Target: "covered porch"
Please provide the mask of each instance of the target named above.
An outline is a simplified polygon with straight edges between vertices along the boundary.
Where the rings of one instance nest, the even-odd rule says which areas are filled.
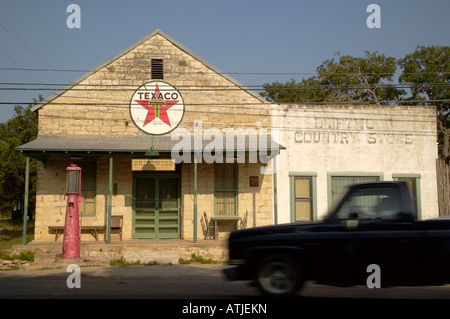
[[[235,194],[232,202],[225,194],[229,188],[220,189],[225,207],[229,201],[228,207],[235,205],[234,215],[230,216],[226,208],[222,211],[216,211],[215,205],[216,197],[219,192],[215,190],[214,163],[202,163],[201,156],[205,147],[192,139],[190,147],[184,148],[180,154],[188,163],[183,162],[175,165],[172,171],[144,170],[134,170],[134,159],[164,159],[171,160],[173,151],[179,141],[168,136],[146,137],[138,136],[39,136],[37,139],[17,148],[29,158],[37,158],[40,162],[41,175],[37,196],[37,240],[47,241],[56,234],[48,227],[55,227],[55,214],[58,215],[59,227],[63,226],[65,210],[64,193],[65,177],[61,176],[66,166],[73,162],[86,163],[90,161],[94,162],[94,178],[89,189],[94,196],[89,200],[85,200],[85,210],[89,209],[88,204],[95,207],[92,216],[87,216],[83,224],[85,228],[98,227],[97,241],[103,240],[108,244],[112,244],[111,240],[113,220],[115,216],[123,216],[123,234],[133,234],[124,236],[124,242],[141,238],[173,238],[195,242],[204,238],[218,239],[217,234],[206,236],[208,232],[207,225],[215,225],[214,231],[218,230],[217,223],[223,221],[232,223],[235,230],[248,222],[249,226],[256,226],[258,218],[266,224],[276,221],[276,177],[268,179],[262,175],[258,178],[263,163],[251,164],[244,162],[239,170],[240,178],[233,187]],[[251,142],[259,139],[246,138],[244,143],[231,149],[232,162],[237,164],[239,154],[248,159],[251,154],[259,151],[259,147]],[[278,154],[280,147],[269,136],[264,145],[271,145],[275,151],[267,154],[269,159]],[[219,152],[228,163],[229,150],[215,148],[215,158]],[[25,215],[28,210],[28,189],[26,189],[25,208]],[[82,242],[86,239],[94,240],[90,234],[84,234]],[[154,199],[147,200],[144,194],[150,194]],[[153,227],[154,223],[163,225],[159,228]],[[152,232],[160,234],[151,237]],[[25,235],[22,243],[26,245]],[[256,208],[257,202],[261,209]],[[160,215],[157,220],[155,213]],[[238,196],[240,204],[238,209]]]

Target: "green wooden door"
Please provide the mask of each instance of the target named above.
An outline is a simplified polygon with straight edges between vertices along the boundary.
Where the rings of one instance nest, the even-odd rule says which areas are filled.
[[[133,198],[133,238],[180,238],[180,185],[178,176],[169,176],[142,175],[134,177]]]

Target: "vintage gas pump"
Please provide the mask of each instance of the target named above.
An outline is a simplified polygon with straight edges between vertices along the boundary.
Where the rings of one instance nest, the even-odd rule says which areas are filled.
[[[80,258],[81,217],[81,214],[79,210],[80,205],[82,205],[84,200],[81,196],[81,173],[82,169],[75,164],[72,164],[66,168],[66,193],[67,199],[65,223],[63,245],[61,258],[66,259],[71,259]]]

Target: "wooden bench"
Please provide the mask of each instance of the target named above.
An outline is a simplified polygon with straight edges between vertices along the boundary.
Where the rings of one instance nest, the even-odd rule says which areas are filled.
[[[113,215],[115,216],[111,216],[111,234],[114,233],[118,233],[120,237],[121,242],[122,240],[122,234],[123,220],[123,216],[121,215]]]
[[[82,226],[81,229],[82,233],[84,231],[90,232],[94,237],[97,242],[98,240],[98,231],[106,230],[104,229],[107,227],[103,226]],[[49,226],[49,231],[54,231],[55,233],[55,240],[56,242],[60,235],[64,233],[64,226]]]

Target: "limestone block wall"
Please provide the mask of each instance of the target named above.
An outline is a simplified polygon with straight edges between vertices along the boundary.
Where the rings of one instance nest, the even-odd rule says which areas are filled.
[[[185,103],[185,114],[179,128],[184,128],[193,133],[194,121],[201,121],[204,129],[212,127],[224,130],[231,127],[241,128],[246,127],[271,127],[270,108],[264,103],[196,59],[158,34],[82,80],[76,85],[47,104],[39,110],[39,135],[95,135],[106,136],[129,135],[146,135],[136,127],[130,118],[129,105],[132,95],[142,84],[151,81],[151,59],[164,59],[164,81],[169,83],[179,90]]]
[[[60,135],[71,136],[84,135],[107,136],[147,136],[133,122],[130,115],[130,100],[136,90],[145,83],[151,81],[151,59],[163,59],[164,81],[175,87],[182,95],[185,107],[183,119],[177,129],[194,135],[194,123],[201,126],[200,131],[202,135],[219,131],[223,134],[240,135],[243,129],[250,129],[259,134],[261,129],[268,129],[268,135],[272,126],[272,105],[264,102],[240,87],[234,82],[188,51],[161,34],[157,34],[84,76],[69,89],[57,96],[38,110],[40,135]],[[36,208],[36,240],[54,240],[54,235],[48,233],[48,225],[64,225],[66,203],[64,199],[65,169],[73,161],[67,156],[48,156],[46,167],[39,163]],[[272,204],[272,177],[260,174],[261,163],[249,164],[239,164],[238,207],[239,217],[248,211],[249,217],[248,225],[253,226],[265,225],[273,223]],[[117,192],[112,199],[112,215],[124,215],[123,238],[128,240],[132,235],[132,192],[133,176],[130,157],[114,156],[113,183],[117,185]],[[109,156],[90,157],[87,153],[81,160],[96,160],[96,216],[83,218],[83,225],[105,225],[108,207],[109,173]],[[198,188],[198,237],[203,238],[200,220],[204,210],[211,216],[214,212],[214,164],[199,164]],[[182,163],[182,198],[181,221],[182,238],[193,239],[193,164]],[[249,187],[249,174],[260,177],[258,187]],[[82,240],[94,240],[90,234],[84,234]]]
[[[35,240],[41,241],[54,240],[55,234],[49,233],[48,226],[64,226],[66,210],[65,185],[66,167],[77,161],[69,158],[68,156],[49,156],[47,162],[46,167],[40,162],[38,162],[38,172],[36,202]],[[112,195],[112,215],[123,215],[124,220],[123,231],[123,239],[130,239],[132,227],[132,183],[131,160],[126,157],[114,157],[113,161],[114,165],[113,183],[117,184],[117,195]],[[94,225],[106,225],[108,202],[109,176],[109,157],[99,157],[97,158],[82,158],[83,161],[90,160],[96,162],[96,190],[95,203],[96,211],[94,216],[82,216],[82,224],[87,226]],[[87,233],[82,233],[82,240],[94,240],[93,236]],[[105,239],[105,233],[99,233],[99,240]]]
[[[266,174],[261,174],[260,168],[264,166],[260,163],[244,163],[238,164],[237,207],[238,217],[242,218],[248,212],[247,227],[253,227],[273,224],[273,200],[272,175]],[[198,164],[197,171],[197,233],[198,239],[204,239],[204,229],[202,229],[201,220],[205,211],[208,221],[214,214],[214,164],[204,164]],[[181,187],[182,199],[182,238],[188,240],[193,240],[194,224],[194,164],[182,164],[182,183]],[[221,221],[221,229],[220,238],[227,235],[228,232],[234,229],[234,225],[232,222],[225,224]],[[259,182],[259,187],[250,187],[249,182],[249,176],[258,176]]]

